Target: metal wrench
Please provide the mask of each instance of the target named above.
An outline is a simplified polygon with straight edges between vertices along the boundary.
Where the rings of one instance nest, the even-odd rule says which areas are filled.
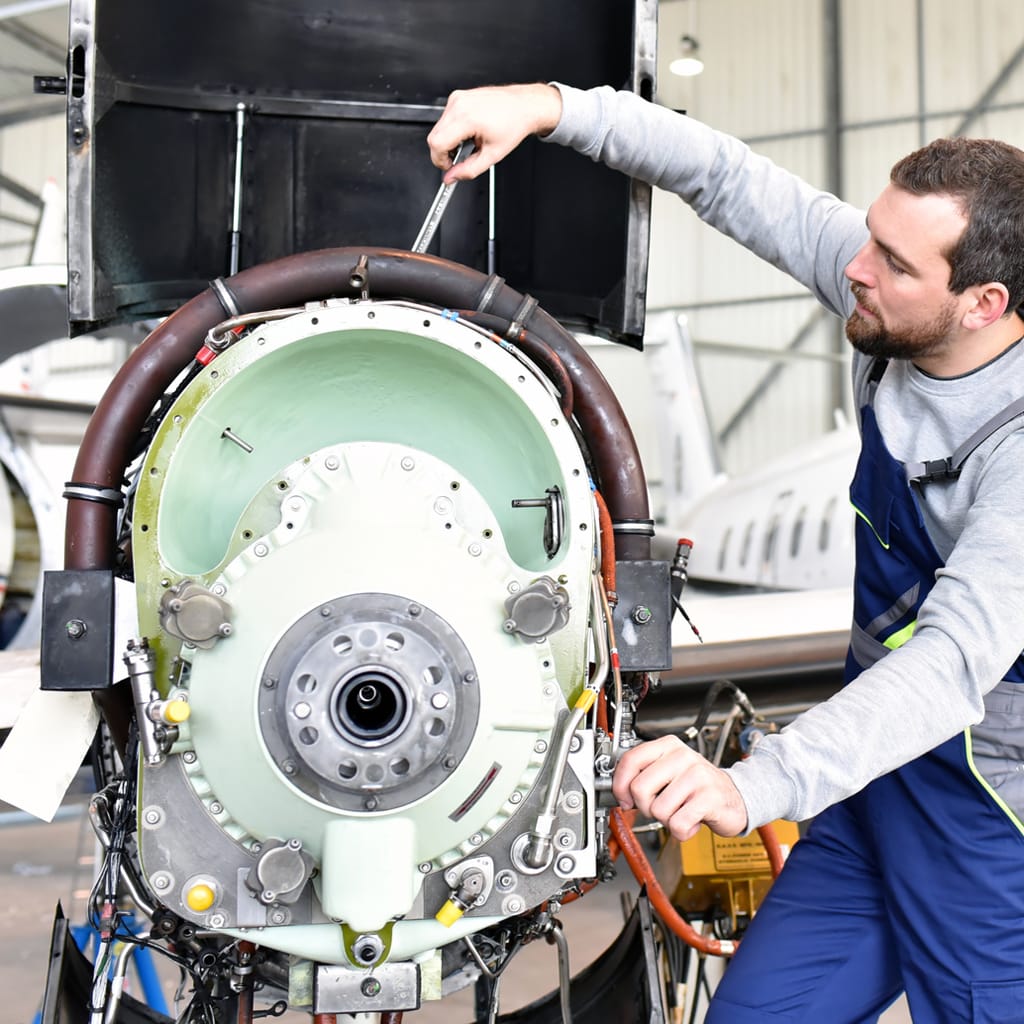
[[[424,253],[428,248],[439,225],[447,205],[458,182],[447,184],[442,184],[439,188],[429,209],[423,224],[412,246],[411,251],[417,253]],[[455,151],[453,157],[453,165],[458,163],[464,156],[468,157],[473,150],[473,143],[467,140],[460,144]]]

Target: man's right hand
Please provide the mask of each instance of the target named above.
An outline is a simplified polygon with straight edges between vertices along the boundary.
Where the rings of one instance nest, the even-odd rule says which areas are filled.
[[[444,183],[473,179],[501,160],[530,134],[546,135],[555,129],[560,119],[562,108],[560,92],[552,86],[537,84],[479,88],[451,93],[444,112],[427,137],[432,163],[445,172]],[[452,154],[465,140],[472,140],[476,148],[468,158],[453,166]]]

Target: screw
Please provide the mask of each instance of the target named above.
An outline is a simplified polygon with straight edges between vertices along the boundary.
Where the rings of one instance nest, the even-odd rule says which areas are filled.
[[[368,998],[374,998],[380,994],[382,987],[380,981],[375,978],[365,978],[361,984],[361,991],[364,996]]]
[[[300,719],[305,719],[309,717],[312,710],[309,704],[305,702],[301,702],[296,704],[293,710],[295,716]]]
[[[69,639],[73,640],[78,640],[85,636],[87,629],[86,623],[79,619],[72,619],[66,623],[66,633]]]
[[[564,848],[568,848],[572,845],[573,839],[571,834],[563,832],[557,838],[558,845]]]
[[[422,874],[429,874],[432,868],[430,862],[424,862],[419,864],[418,869]]]
[[[322,617],[330,617],[333,613],[333,608],[330,606],[325,606],[320,609],[320,613]]]
[[[183,755],[183,760],[188,764],[192,764],[196,762],[197,756],[194,751],[187,751]]]
[[[210,916],[208,923],[210,927],[216,929],[223,928],[226,924],[226,917],[222,914],[218,913]]]
[[[566,794],[565,799],[565,804],[568,809],[573,810],[579,809],[582,803],[582,796],[577,792],[573,791]]]
[[[575,867],[575,860],[570,856],[565,856],[558,858],[556,869],[563,874],[568,874],[572,873]]]
[[[521,588],[521,584],[517,581],[512,581],[507,585],[507,589],[510,594],[516,594],[520,592]]]
[[[262,543],[258,543],[254,548],[254,552],[257,557],[262,557],[267,555],[269,550],[266,544]]]
[[[468,551],[470,555],[475,557],[480,555],[482,552],[482,547],[478,542],[474,542],[469,545]]]
[[[409,605],[408,612],[409,616],[413,617],[417,617],[421,614],[422,610],[421,606],[415,604]]]
[[[158,873],[152,877],[153,886],[158,890],[164,891],[170,888],[171,884],[172,884],[170,876],[164,873]]]
[[[296,838],[288,841],[288,847],[293,850],[301,850],[302,846],[302,841]]]
[[[226,592],[226,587],[223,583],[218,583],[213,585],[211,589],[212,593],[218,596],[223,596]]]
[[[437,710],[443,710],[449,705],[449,699],[446,693],[435,693],[431,698],[430,702],[432,707]]]
[[[524,909],[524,902],[518,897],[510,897],[505,902],[505,912],[508,914],[516,914],[521,913]]]
[[[576,753],[582,748],[582,738],[578,735],[574,735],[571,740],[570,745],[570,753]]]
[[[542,740],[538,740],[534,745],[534,749],[536,753],[543,753],[547,751],[548,745],[546,741]]]
[[[415,462],[412,457],[406,456],[401,461],[401,466],[404,470],[411,471],[415,466]]]
[[[632,611],[632,619],[637,624],[644,625],[651,621],[653,615],[650,608],[638,604]]]
[[[268,689],[273,689],[276,687],[278,680],[274,677],[268,676],[263,678],[263,686]]]
[[[273,925],[282,925],[288,922],[288,914],[283,908],[274,908],[268,914],[268,921]]]
[[[467,684],[471,684],[476,682],[477,678],[475,672],[470,671],[463,674],[463,682]]]
[[[510,871],[503,871],[496,877],[496,887],[502,891],[507,891],[512,889],[516,882],[516,876]]]
[[[477,846],[482,844],[483,840],[483,836],[478,833],[474,833],[470,838],[471,844]]]
[[[288,775],[294,775],[297,770],[295,763],[291,759],[287,759],[282,764],[283,771]]]
[[[511,804],[518,804],[522,801],[523,797],[521,793],[516,791],[511,794],[510,799]]]
[[[456,758],[450,756],[443,759],[443,766],[446,770],[451,771],[457,766],[457,762]]]
[[[155,809],[151,809],[145,812],[145,822],[151,825],[155,825],[159,823],[161,819],[161,814],[159,810]]]
[[[331,455],[326,457],[325,461],[325,465],[328,470],[337,470],[340,464],[338,457]]]
[[[364,808],[369,811],[373,811],[377,809],[379,802],[376,797],[370,796],[364,800]]]

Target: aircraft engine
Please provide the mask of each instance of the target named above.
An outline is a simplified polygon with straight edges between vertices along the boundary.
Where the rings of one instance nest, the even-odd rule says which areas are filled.
[[[668,564],[650,561],[645,484],[632,436],[606,383],[568,332],[498,279],[438,259],[388,250],[339,250],[288,258],[221,280],[158,327],[110,387],[86,436],[69,495],[67,570],[48,579],[47,684],[92,689],[130,765],[137,749],[138,777],[130,780],[136,840],[124,849],[124,871],[158,931],[188,943],[229,942],[234,997],[253,999],[246,969],[253,948],[290,1005],[323,1014],[410,1010],[441,993],[468,955],[463,937],[478,935],[474,960],[551,923],[546,910],[607,870],[607,795],[616,744],[630,742],[632,709],[651,673],[670,661]],[[111,648],[114,576],[133,579],[139,633],[122,652]],[[101,669],[111,652],[129,681],[110,686]],[[115,811],[99,801],[108,849],[117,835]]]

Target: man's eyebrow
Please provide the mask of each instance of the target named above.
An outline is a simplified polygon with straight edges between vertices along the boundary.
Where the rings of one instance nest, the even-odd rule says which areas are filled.
[[[913,263],[900,254],[898,251],[875,236],[870,224],[870,210],[865,216],[865,223],[875,244],[892,258],[903,266],[907,271],[913,271],[916,269]]]

